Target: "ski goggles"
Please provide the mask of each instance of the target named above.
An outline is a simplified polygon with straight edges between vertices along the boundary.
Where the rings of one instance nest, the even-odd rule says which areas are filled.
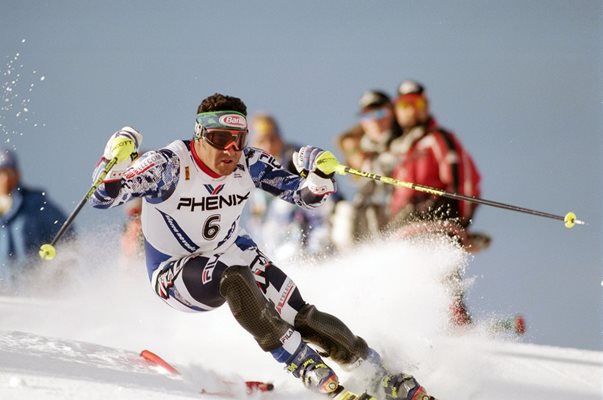
[[[372,110],[364,112],[360,114],[360,119],[363,121],[380,120],[384,118],[388,115],[388,109],[386,108],[379,108],[381,109]]]
[[[202,136],[210,145],[219,150],[226,150],[232,147],[237,151],[241,151],[246,146],[248,133],[248,131],[215,129],[204,129]]]
[[[246,146],[248,133],[246,117],[242,114],[234,111],[219,111],[215,112],[210,112],[200,113],[197,115],[195,129],[195,139],[205,139],[211,146],[220,150],[225,150],[234,147],[235,150],[240,151]]]
[[[424,96],[419,94],[408,94],[406,95],[402,95],[398,97],[395,101],[395,106],[401,108],[405,108],[412,107],[422,111],[427,108],[427,102]]]

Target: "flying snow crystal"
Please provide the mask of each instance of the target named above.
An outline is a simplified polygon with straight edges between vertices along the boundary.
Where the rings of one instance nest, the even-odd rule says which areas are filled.
[[[34,70],[30,72],[25,67],[26,63],[22,61],[22,54],[25,54],[22,49],[11,56],[5,56],[6,62],[2,71],[1,95],[0,108],[0,133],[5,135],[4,143],[11,143],[11,137],[18,136],[23,136],[23,132],[26,132],[32,128],[36,128],[41,124],[36,122],[30,121],[31,117],[35,116],[35,110],[32,106],[30,97],[26,97],[26,93],[32,93],[35,86],[34,79],[41,81],[45,81],[45,76],[38,77],[38,71]],[[26,43],[26,39],[21,39],[20,44]]]

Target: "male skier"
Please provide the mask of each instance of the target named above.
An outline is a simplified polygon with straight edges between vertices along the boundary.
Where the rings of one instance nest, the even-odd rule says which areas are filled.
[[[258,149],[246,147],[247,133],[246,106],[240,99],[216,93],[203,100],[198,109],[193,140],[176,140],[164,148],[147,152],[136,160],[136,153],[143,136],[133,128],[125,127],[113,134],[106,145],[103,157],[94,175],[98,175],[107,161],[115,157],[119,159],[90,200],[95,208],[108,208],[122,204],[133,198],[142,198],[142,229],[144,234],[146,265],[153,289],[168,305],[183,311],[208,311],[227,303],[239,324],[253,336],[263,350],[268,352],[290,372],[310,388],[338,399],[373,399],[367,393],[357,397],[343,389],[336,374],[307,342],[319,347],[324,354],[340,364],[356,365],[365,361],[374,366],[375,382],[384,388],[387,399],[422,400],[432,399],[411,375],[391,374],[384,369],[379,355],[337,318],[304,301],[294,282],[259,250],[254,242],[240,226],[240,218],[251,191],[256,187],[301,207],[312,208],[320,205],[336,190],[332,177],[320,170],[319,161],[333,155],[316,147],[304,146],[294,156],[293,160],[297,168],[306,178],[288,172],[270,155]]]

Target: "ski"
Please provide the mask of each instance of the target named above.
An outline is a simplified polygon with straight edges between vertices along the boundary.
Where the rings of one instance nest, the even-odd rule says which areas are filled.
[[[140,352],[140,357],[152,365],[159,368],[168,375],[181,377],[182,376],[178,370],[158,355],[150,350],[145,349]],[[259,381],[244,381],[244,386],[248,395],[251,395],[255,393],[272,391],[274,388],[273,384]],[[210,391],[203,388],[199,389],[201,394],[226,398],[231,398],[236,397],[235,382],[224,382],[227,386],[231,386],[233,390],[215,391]]]
[[[171,375],[181,375],[177,370],[158,355],[146,349],[141,351],[140,355],[143,359],[156,366],[162,368],[166,372]]]

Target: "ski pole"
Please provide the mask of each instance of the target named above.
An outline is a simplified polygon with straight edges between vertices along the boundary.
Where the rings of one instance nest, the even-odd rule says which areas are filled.
[[[419,184],[399,180],[389,177],[381,176],[376,174],[355,169],[345,165],[340,164],[336,158],[332,153],[327,151],[317,159],[317,162],[323,172],[330,174],[334,172],[340,175],[350,174],[370,179],[388,184],[434,195],[448,198],[476,203],[519,212],[553,219],[563,221],[566,228],[571,229],[577,224],[584,225],[584,221],[577,219],[575,213],[569,212],[563,216],[525,208],[472,196],[468,196],[447,191]]]
[[[54,246],[72,224],[74,220],[89,199],[102,183],[105,177],[117,162],[122,161],[128,157],[133,153],[135,148],[132,140],[125,138],[117,138],[116,142],[114,145],[113,158],[106,163],[102,171],[74,210],[65,221],[50,243],[43,244],[40,248],[39,255],[43,260],[52,260],[56,255],[56,250]]]

